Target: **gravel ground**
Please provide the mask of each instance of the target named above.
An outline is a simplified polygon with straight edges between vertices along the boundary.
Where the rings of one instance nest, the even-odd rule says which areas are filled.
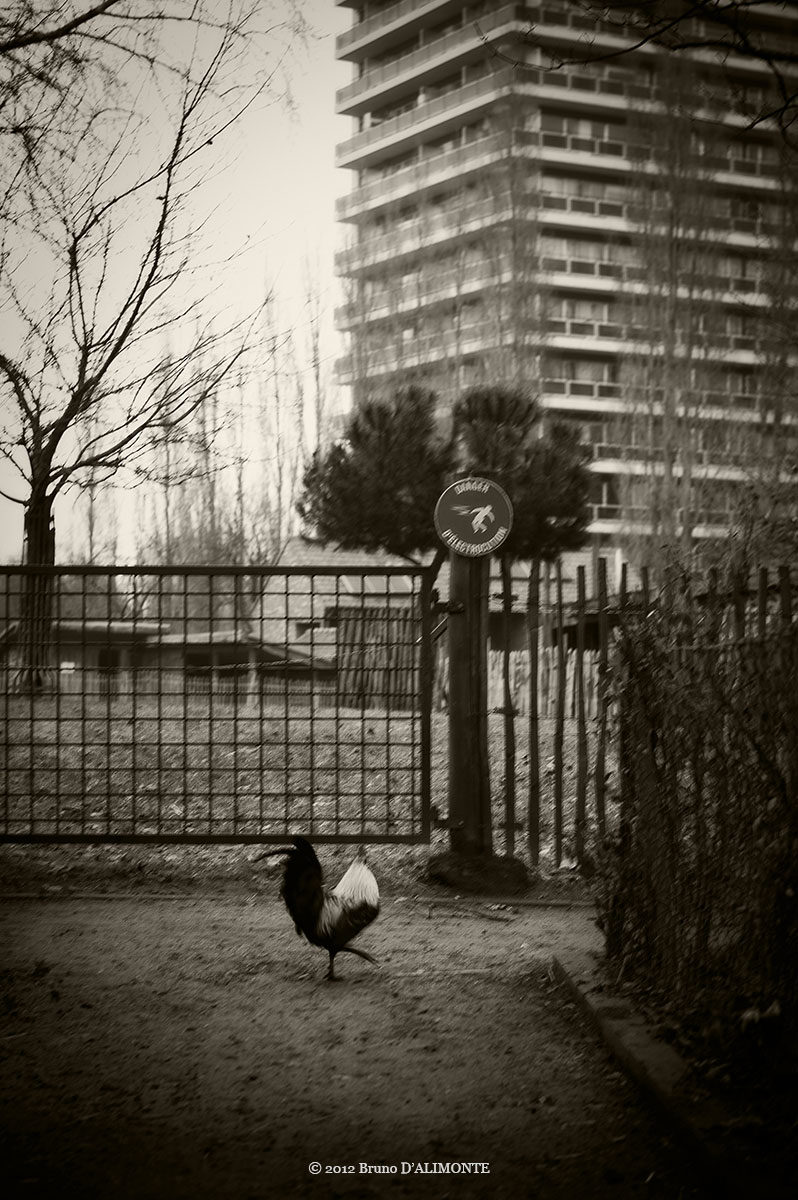
[[[0,904],[0,949],[3,967],[0,1097],[4,1194],[15,1197],[157,1198],[365,1197],[556,1198],[650,1197],[654,1200],[696,1200],[703,1196],[690,1163],[674,1145],[548,973],[550,953],[566,945],[588,948],[598,940],[589,910],[545,909],[455,899],[446,904],[400,896],[387,899],[379,920],[359,940],[382,961],[378,970],[356,958],[340,958],[341,983],[325,983],[326,956],[296,937],[270,878],[269,894],[242,898],[57,898]],[[415,1164],[488,1163],[489,1174],[420,1173]]]

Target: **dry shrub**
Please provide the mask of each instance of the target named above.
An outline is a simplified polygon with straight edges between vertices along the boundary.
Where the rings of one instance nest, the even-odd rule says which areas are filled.
[[[618,823],[598,855],[596,894],[609,956],[622,974],[636,976],[684,1014],[700,1009],[714,1014],[729,1035],[758,1025],[764,1020],[778,1024],[793,1045],[798,1027],[798,723],[798,627],[770,612],[758,637],[740,637],[722,604],[710,594],[696,600],[687,586],[679,594],[661,598],[649,612],[628,614],[619,634],[616,679],[622,755],[621,790]]]

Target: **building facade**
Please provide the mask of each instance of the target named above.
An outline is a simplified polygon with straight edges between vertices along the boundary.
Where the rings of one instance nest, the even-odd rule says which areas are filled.
[[[348,236],[336,264],[347,294],[336,323],[348,338],[348,352],[338,365],[339,382],[358,400],[415,381],[433,389],[444,411],[464,388],[486,381],[532,385],[547,417],[578,422],[591,457],[594,546],[617,546],[622,538],[681,531],[692,540],[720,535],[763,462],[778,480],[793,470],[792,415],[795,375],[788,330],[794,313],[795,233],[782,140],[773,122],[750,123],[768,104],[774,78],[760,61],[740,55],[669,55],[647,47],[615,57],[633,38],[617,21],[599,19],[572,2],[540,7],[455,0],[352,0],[353,26],[338,38],[337,55],[352,64],[354,80],[337,94],[337,112],[353,118],[354,132],[337,147],[337,164],[352,171],[352,189],[337,205]],[[798,43],[798,16],[777,4],[758,10],[759,32]]]

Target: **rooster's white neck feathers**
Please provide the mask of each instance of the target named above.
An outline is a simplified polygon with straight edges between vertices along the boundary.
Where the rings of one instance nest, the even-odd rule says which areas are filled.
[[[376,879],[364,862],[355,860],[334,888],[326,892],[318,921],[318,930],[328,936],[344,923],[351,928],[350,937],[374,920],[379,911],[379,892]]]
[[[349,867],[339,882],[332,890],[333,895],[345,899],[353,905],[364,904],[375,908],[379,908],[379,892],[377,882],[373,874],[363,861],[356,859]]]

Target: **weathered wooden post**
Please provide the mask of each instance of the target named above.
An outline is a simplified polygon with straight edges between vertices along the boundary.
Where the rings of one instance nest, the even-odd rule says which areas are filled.
[[[490,556],[506,539],[512,523],[512,505],[503,490],[490,480],[470,476],[452,483],[441,496],[435,510],[435,526],[450,555],[448,622],[449,654],[449,824],[452,851],[468,855],[488,855],[492,853],[491,803],[488,752],[487,693],[487,645]]]
[[[449,614],[448,627],[449,649],[449,803],[450,845],[455,852],[466,854],[490,854],[492,849],[487,719],[487,681],[482,650],[484,618],[484,578],[490,560],[466,558],[452,551],[449,558]]]
[[[527,606],[527,644],[529,660],[529,711],[528,744],[529,783],[527,818],[527,840],[529,856],[533,867],[537,868],[539,863],[540,841],[540,803],[541,799],[540,776],[539,722],[540,704],[539,655],[540,623],[540,560],[533,558],[530,565]]]
[[[586,707],[584,669],[586,607],[586,576],[585,567],[581,565],[577,569],[577,641],[575,666],[576,676],[575,682],[577,731],[577,764],[575,820],[575,859],[579,867],[584,866],[587,818],[586,805],[588,765]]]
[[[559,868],[562,862],[563,836],[564,738],[565,708],[567,685],[567,663],[565,645],[563,594],[562,561],[558,559],[556,565],[557,641],[557,683],[554,736],[554,837],[555,865]]]

